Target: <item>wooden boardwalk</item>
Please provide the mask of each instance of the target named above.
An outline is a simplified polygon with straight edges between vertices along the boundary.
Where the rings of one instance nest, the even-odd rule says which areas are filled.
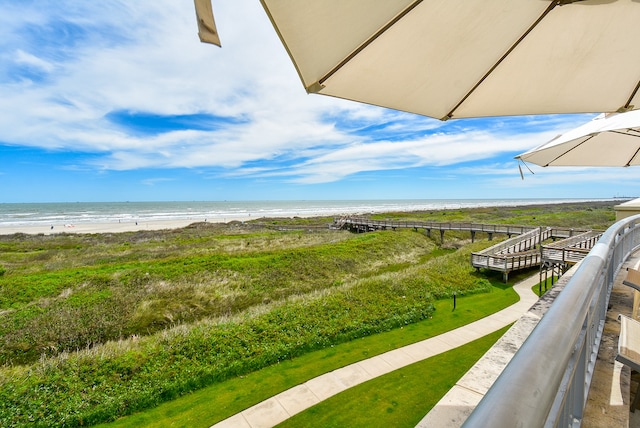
[[[544,261],[550,264],[563,264],[572,265],[583,259],[602,235],[602,232],[592,231],[587,231],[560,241],[547,244],[542,247],[542,256]]]
[[[471,254],[471,265],[477,269],[483,268],[503,272],[505,283],[510,272],[539,266],[541,270],[565,270],[586,256],[602,234],[601,232],[581,229],[550,227],[538,227],[471,223],[373,220],[366,217],[343,217],[335,219],[333,227],[347,229],[359,233],[380,230],[412,229],[416,230],[423,229],[429,237],[434,230],[439,232],[442,242],[446,231],[469,231],[473,242],[477,233],[486,233],[490,241],[495,233],[507,235],[508,239],[482,251]]]
[[[373,220],[366,217],[343,217],[334,219],[334,228],[345,228],[357,232],[369,232],[377,230],[382,230],[407,228],[416,230],[421,229],[425,230],[429,236],[432,230],[436,230],[440,232],[442,238],[445,231],[467,231],[471,233],[472,241],[475,237],[475,234],[479,232],[487,234],[491,241],[493,234],[504,234],[510,237],[514,235],[521,235],[529,231],[536,229],[535,227],[511,225],[496,225],[475,223],[453,222],[408,221],[391,221]]]

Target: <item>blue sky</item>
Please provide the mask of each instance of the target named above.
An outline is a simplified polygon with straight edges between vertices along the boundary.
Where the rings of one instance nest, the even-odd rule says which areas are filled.
[[[594,115],[562,115],[451,120],[447,122],[338,99],[306,94],[293,66],[257,0],[212,1],[223,48],[199,43],[193,1],[89,1],[0,0],[0,202],[323,199],[590,197],[638,196],[639,168],[531,168],[522,181],[513,157],[591,119]]]

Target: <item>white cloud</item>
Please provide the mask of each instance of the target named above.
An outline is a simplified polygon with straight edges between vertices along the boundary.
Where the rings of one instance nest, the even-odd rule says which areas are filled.
[[[163,177],[158,177],[156,178],[150,178],[142,180],[142,184],[149,186],[153,186],[158,183],[174,181],[174,179],[173,178]]]
[[[293,66],[258,1],[213,2],[222,48],[199,43],[193,3],[162,0],[147,2],[62,0],[57,2],[0,3],[0,53],[0,89],[0,141],[9,144],[94,153],[90,165],[105,170],[127,170],[145,168],[224,168],[227,176],[278,177],[300,183],[321,183],[335,181],[363,172],[432,166],[447,166],[524,152],[587,120],[584,116],[548,116],[472,121],[458,120],[443,122],[327,97],[306,94]],[[106,118],[113,111],[149,112],[158,115],[204,114],[236,119],[211,130],[180,130],[150,135],[123,128]],[[11,67],[29,66],[47,74],[41,80],[16,77]]]
[[[54,65],[51,63],[35,56],[31,54],[27,53],[20,49],[18,49],[15,54],[15,59],[16,63],[21,64],[25,64],[42,70],[46,72],[50,72],[54,70]]]

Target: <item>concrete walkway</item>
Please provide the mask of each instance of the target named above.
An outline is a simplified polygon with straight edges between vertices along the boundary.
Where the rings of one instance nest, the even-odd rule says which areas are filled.
[[[475,322],[448,332],[341,368],[317,377],[274,396],[214,425],[215,428],[247,428],[272,427],[326,399],[347,389],[374,378],[463,345],[500,329],[518,320],[539,298],[530,290],[539,280],[539,275],[535,275],[513,286],[520,297],[520,301],[509,307]]]
[[[460,428],[472,412],[537,325],[575,270],[569,269],[559,280],[540,300],[530,289],[539,281],[537,275],[523,282],[533,297],[533,301],[528,310],[522,306],[523,311],[518,319],[506,333],[469,369],[417,425],[417,428]]]

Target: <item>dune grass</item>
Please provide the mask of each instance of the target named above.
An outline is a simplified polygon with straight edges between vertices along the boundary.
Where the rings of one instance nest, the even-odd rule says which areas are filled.
[[[276,220],[258,223],[198,224],[178,230],[89,235],[0,235],[0,426],[83,426],[105,422],[190,395],[195,391],[236,380],[239,384],[226,384],[247,394],[242,381],[265,368],[282,366],[316,352],[326,351],[327,368],[346,363],[331,356],[335,347],[387,331],[400,330],[405,334],[413,324],[436,319],[439,305],[457,295],[459,305],[472,296],[490,296],[500,277],[489,272],[475,272],[469,263],[470,253],[500,242],[478,239],[472,244],[467,233],[446,232],[445,242],[427,237],[422,231],[403,230],[356,234],[311,227],[311,219]],[[449,210],[431,213],[388,214],[400,217],[440,216],[443,221],[509,222],[532,226],[552,220],[578,226],[603,224],[605,216],[614,217],[611,206],[582,205],[582,212],[572,205],[500,210]],[[313,374],[307,373],[274,388],[283,388]],[[273,230],[276,226],[287,225],[288,231]],[[266,395],[275,389],[266,382]],[[327,219],[316,219],[319,224],[326,224]],[[461,317],[461,309],[451,315]]]
[[[490,224],[510,224],[528,226],[551,226],[577,228],[585,228],[597,230],[606,230],[615,220],[615,212],[613,208],[617,203],[613,201],[599,201],[601,202],[571,203],[509,207],[489,207],[473,209],[453,209],[411,212],[387,213],[377,214],[371,217],[381,220],[387,219],[398,220],[415,220],[445,222],[470,222]]]
[[[455,311],[451,299],[436,301],[434,316],[430,319],[412,324],[387,332],[373,335],[309,353],[294,359],[282,361],[276,365],[205,388],[149,410],[135,414],[101,426],[106,427],[136,427],[140,426],[155,427],[167,426],[182,427],[207,427],[276,394],[317,376],[364,359],[422,340],[429,338],[469,323],[502,309],[516,302],[518,298],[511,286],[498,284],[488,293],[457,298]],[[455,376],[455,371],[447,374]],[[433,381],[447,382],[429,378]]]
[[[92,243],[92,237],[78,236],[75,246],[66,242],[73,237],[34,238],[30,245],[20,241],[18,249],[3,254],[12,266],[0,279],[0,293],[9,303],[0,314],[0,356],[5,365],[0,370],[0,425],[23,425],[37,420],[44,426],[80,426],[107,421],[167,402],[197,390],[310,352],[431,318],[438,299],[488,292],[491,288],[491,278],[476,273],[468,264],[470,252],[488,246],[488,242],[467,243],[452,235],[444,247],[418,231],[384,231],[359,235],[346,232],[311,233],[259,231],[224,236],[188,229],[181,232],[109,236],[102,249],[87,249],[93,256],[80,263],[75,256]],[[131,251],[149,251],[137,261]],[[38,287],[39,273],[45,286]]]

